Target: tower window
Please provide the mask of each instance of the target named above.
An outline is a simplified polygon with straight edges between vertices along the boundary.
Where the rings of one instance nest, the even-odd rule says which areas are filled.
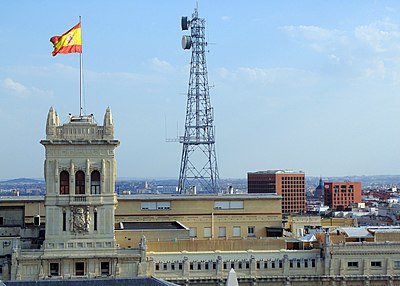
[[[61,195],[65,194],[69,194],[69,173],[65,170],[60,173],[60,193]]]
[[[97,223],[98,218],[98,214],[97,211],[94,211],[94,231],[98,231],[97,230],[98,221]]]
[[[76,262],[75,265],[75,275],[77,276],[81,276],[85,275],[85,263],[83,262]]]
[[[66,225],[67,227],[66,223],[67,219],[66,221],[66,212],[63,212],[63,216],[62,227],[63,231],[66,231]]]
[[[80,170],[76,172],[75,181],[75,194],[85,194],[85,175],[83,171]]]
[[[50,275],[53,276],[58,276],[60,275],[59,270],[59,263],[50,263]]]
[[[100,184],[100,175],[99,171],[95,170],[91,173],[91,194],[99,194],[101,193]]]
[[[101,275],[110,275],[110,263],[108,262],[101,262]]]

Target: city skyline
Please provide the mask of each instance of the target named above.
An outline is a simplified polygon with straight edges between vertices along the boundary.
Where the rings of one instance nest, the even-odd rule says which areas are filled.
[[[198,0],[199,16],[206,19],[206,35],[210,52],[207,56],[211,102],[215,112],[216,148],[220,178],[244,178],[248,172],[271,169],[302,170],[309,176],[337,176],[397,174],[400,167],[397,125],[400,106],[400,4],[395,1],[361,1],[343,2],[303,1],[296,3],[289,1],[272,2],[262,1],[239,2]],[[69,113],[79,114],[79,54],[50,56],[53,48],[49,38],[61,34],[76,25],[82,15],[84,87],[84,112],[95,116],[100,125],[108,105],[114,114],[115,137],[122,142],[116,151],[117,177],[151,178],[178,178],[182,146],[177,143],[166,143],[165,139],[183,135],[190,59],[190,52],[182,50],[180,24],[181,16],[191,17],[197,1],[122,1],[116,2],[94,1],[59,3],[52,1],[31,2],[20,0],[2,4],[0,30],[2,59],[0,63],[0,118],[3,123],[1,147],[3,151],[0,179],[24,177],[43,178],[44,150],[39,141],[45,138],[46,113],[52,105],[65,123]]]

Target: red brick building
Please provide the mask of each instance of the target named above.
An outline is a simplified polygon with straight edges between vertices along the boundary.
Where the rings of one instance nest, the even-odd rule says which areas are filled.
[[[304,172],[296,172],[284,170],[271,170],[267,171],[251,172],[247,173],[248,181],[248,193],[275,193],[282,196],[282,213],[300,213],[306,211],[305,178]]]
[[[361,192],[362,190],[361,186],[361,182],[324,182],[324,204],[328,206],[332,209],[343,208],[347,208],[353,203],[362,203],[362,196]]]

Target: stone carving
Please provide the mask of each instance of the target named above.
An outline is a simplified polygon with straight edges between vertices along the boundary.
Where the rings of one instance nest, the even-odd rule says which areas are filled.
[[[89,208],[87,207],[76,207],[71,211],[73,211],[72,224],[73,231],[77,233],[88,232],[89,230],[90,221]]]

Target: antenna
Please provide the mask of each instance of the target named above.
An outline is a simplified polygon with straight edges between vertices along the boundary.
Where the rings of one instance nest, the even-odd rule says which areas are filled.
[[[200,192],[211,193],[217,193],[219,190],[219,178],[215,148],[215,135],[213,109],[210,102],[207,67],[206,62],[206,48],[207,44],[205,36],[205,19],[198,18],[198,10],[196,6],[191,21],[186,16],[181,18],[181,25],[182,31],[190,30],[191,34],[182,36],[182,49],[192,51],[189,81],[187,96],[187,104],[185,126],[185,132],[179,141],[183,146],[178,187],[179,193],[186,193],[196,189]]]

